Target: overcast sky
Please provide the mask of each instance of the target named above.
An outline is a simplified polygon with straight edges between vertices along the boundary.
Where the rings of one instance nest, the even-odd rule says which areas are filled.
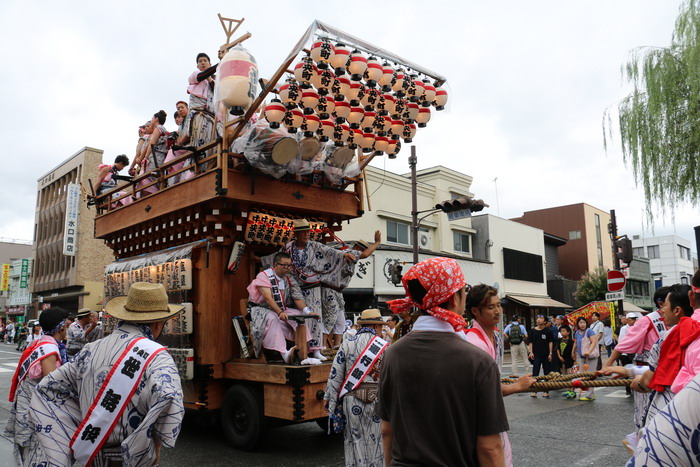
[[[31,2],[10,0],[0,3],[0,62],[0,87],[3,91],[0,136],[4,142],[1,171],[0,238],[32,239],[37,179],[86,145],[104,150],[106,163],[122,152],[133,157],[138,126],[162,108],[170,115],[165,127],[175,128],[171,116],[177,100],[186,100],[187,77],[195,68],[196,53],[204,51],[213,57],[226,38],[215,14],[246,19],[237,34],[249,31],[254,35],[245,44],[259,64],[261,76],[270,77],[315,17],[446,76],[451,96],[448,111],[434,113],[430,124],[415,137],[420,169],[439,164],[474,176],[471,191],[491,205],[489,212],[508,218],[521,216],[524,211],[582,202],[617,213],[620,233],[652,235],[645,218],[642,190],[636,189],[631,170],[623,165],[617,133],[608,154],[604,152],[601,122],[605,108],[616,105],[629,89],[621,80],[620,68],[630,50],[641,45],[668,46],[680,0],[593,0],[584,2],[532,1],[483,2],[472,0],[437,2],[327,2],[305,1],[240,2],[222,1],[192,2],[119,2],[108,11],[101,2]],[[693,226],[700,224],[698,209],[687,206],[678,209],[673,225],[670,213],[659,213],[654,226],[656,235],[676,233],[694,242]],[[400,174],[408,171],[408,147],[393,161],[377,158],[372,164]]]

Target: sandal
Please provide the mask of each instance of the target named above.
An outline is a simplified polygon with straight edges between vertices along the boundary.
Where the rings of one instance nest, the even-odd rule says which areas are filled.
[[[545,393],[544,392],[543,397],[548,399],[550,398],[550,394],[549,393]]]
[[[531,397],[533,398],[537,398],[537,393],[531,393]]]

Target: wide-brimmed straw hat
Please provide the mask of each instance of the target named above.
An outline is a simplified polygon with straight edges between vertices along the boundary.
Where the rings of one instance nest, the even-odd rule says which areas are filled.
[[[294,220],[294,232],[306,231],[310,230],[310,226],[309,222],[305,219],[296,219],[298,220]]]
[[[75,316],[77,317],[75,318],[81,318],[86,317],[90,315],[92,311],[90,308],[83,308],[79,309]]]
[[[131,285],[127,296],[116,297],[107,302],[105,309],[108,314],[118,319],[131,322],[137,322],[146,323],[162,321],[171,318],[181,312],[185,308],[181,305],[169,304],[167,294],[165,288],[162,284],[158,284],[142,282],[137,282]]]
[[[355,242],[355,246],[359,246],[362,250],[364,250],[370,247],[370,243],[364,240],[358,240],[356,241]]]
[[[381,315],[380,310],[376,309],[367,309],[362,312],[360,318],[357,320],[357,324],[362,325],[382,325],[386,324]]]

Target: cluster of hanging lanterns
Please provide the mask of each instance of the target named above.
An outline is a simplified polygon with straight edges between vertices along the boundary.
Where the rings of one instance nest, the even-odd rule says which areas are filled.
[[[302,131],[305,138],[317,138],[322,142],[332,140],[337,147],[359,148],[368,153],[374,151],[379,155],[386,153],[392,159],[401,150],[401,140],[410,144],[418,128],[426,127],[431,117],[431,107],[439,111],[444,109],[448,96],[445,90],[414,73],[392,65],[373,56],[368,57],[358,50],[351,50],[342,43],[332,44],[328,39],[318,39],[307,54],[293,67],[293,77],[289,77],[278,89],[279,99],[273,99],[265,108],[265,116],[271,128],[278,128],[283,124],[291,134]]]

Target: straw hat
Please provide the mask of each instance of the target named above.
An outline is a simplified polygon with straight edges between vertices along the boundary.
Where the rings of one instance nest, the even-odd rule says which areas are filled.
[[[294,232],[306,231],[310,230],[310,226],[309,222],[305,219],[296,219],[298,220],[294,220]]]
[[[359,240],[355,242],[355,246],[358,246],[364,250],[370,247],[370,245],[367,241],[363,240]]]
[[[141,282],[137,282],[131,285],[127,296],[115,297],[106,304],[105,309],[108,314],[123,321],[146,323],[162,321],[169,319],[181,312],[185,308],[181,305],[169,304],[167,294],[165,288],[162,284],[158,284]]]
[[[357,324],[362,325],[384,325],[385,323],[381,316],[380,310],[376,309],[367,309],[362,312],[360,317],[357,321]]]
[[[76,315],[75,315],[77,319],[81,318],[86,317],[90,315],[92,311],[90,308],[83,308],[79,309]]]

